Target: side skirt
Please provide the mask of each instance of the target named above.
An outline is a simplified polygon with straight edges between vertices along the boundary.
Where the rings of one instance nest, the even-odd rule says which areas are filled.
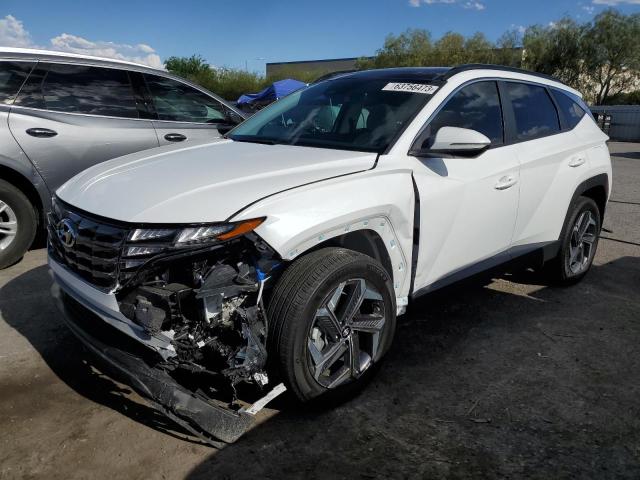
[[[503,270],[506,266],[518,266],[522,267],[531,266],[535,267],[540,266],[545,262],[555,257],[559,251],[560,245],[559,241],[553,241],[512,247],[508,250],[497,255],[479,262],[463,268],[444,277],[412,293],[410,297],[413,300],[425,294],[430,293],[457,282],[477,276],[481,275],[485,275],[491,272]]]

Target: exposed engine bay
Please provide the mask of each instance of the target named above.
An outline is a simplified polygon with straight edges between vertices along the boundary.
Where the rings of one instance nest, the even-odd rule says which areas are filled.
[[[223,400],[233,406],[237,399],[237,387],[241,384],[250,384],[262,389],[269,381],[266,370],[267,355],[266,344],[268,325],[263,300],[265,286],[280,264],[269,247],[252,234],[214,247],[169,255],[151,262],[143,267],[116,292],[121,312],[152,335],[161,333],[170,339],[176,354],[157,366],[165,370],[180,383],[190,385],[205,396]]]

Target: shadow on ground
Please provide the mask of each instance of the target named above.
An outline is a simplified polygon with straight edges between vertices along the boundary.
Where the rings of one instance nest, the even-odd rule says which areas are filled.
[[[633,151],[631,152],[616,152],[612,153],[612,156],[625,158],[634,159],[640,159],[640,152],[637,152]]]
[[[595,268],[581,285],[570,288],[545,288],[531,272],[507,274],[490,284],[476,280],[423,297],[399,323],[395,343],[378,375],[361,395],[331,411],[312,411],[294,407],[286,398],[279,401],[280,413],[252,430],[234,445],[215,451],[191,472],[188,478],[372,478],[383,477],[421,478],[433,476],[468,477],[526,476],[539,478],[640,476],[640,429],[638,399],[640,392],[640,301],[640,258],[627,256]],[[4,300],[14,299],[35,288],[48,288],[49,278],[44,265],[17,277],[0,290],[3,318],[32,344],[56,375],[81,395],[170,435],[183,436],[179,427],[132,397],[128,391],[90,367],[78,342],[71,337],[57,315],[52,315],[47,325],[33,324],[33,312],[52,305],[33,303],[27,308]]]
[[[44,265],[28,271],[7,283],[0,291],[0,305],[3,305],[1,312],[5,321],[27,339],[55,374],[70,387],[78,393],[94,402],[108,407],[138,422],[172,436],[197,443],[200,440],[191,439],[186,431],[162,414],[141,402],[132,391],[111,379],[92,367],[92,358],[66,327],[50,296],[38,297],[30,297],[28,301],[20,302],[10,302],[32,291],[50,290],[51,280],[47,266]],[[47,318],[46,325],[32,320]],[[51,313],[45,316],[41,314],[44,309]]]
[[[638,336],[640,332],[640,258],[624,257],[594,269],[582,284],[568,289],[533,287],[540,279],[529,271],[506,275],[488,287],[478,281],[450,288],[419,300],[400,324],[394,346],[376,379],[359,396],[336,410],[322,412],[286,411],[248,433],[240,442],[215,453],[191,472],[190,479],[219,478],[402,478],[479,477],[586,478],[638,477],[640,473],[640,427],[637,402],[640,381]],[[507,280],[514,283],[515,293],[505,293],[501,288]]]

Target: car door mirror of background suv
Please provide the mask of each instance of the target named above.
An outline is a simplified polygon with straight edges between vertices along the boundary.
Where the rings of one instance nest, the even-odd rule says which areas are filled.
[[[445,126],[438,129],[436,135],[429,135],[428,129],[416,139],[409,152],[409,155],[420,157],[429,156],[440,156],[444,155],[469,157],[477,155],[489,148],[491,144],[491,140],[486,136],[476,130],[456,127]]]

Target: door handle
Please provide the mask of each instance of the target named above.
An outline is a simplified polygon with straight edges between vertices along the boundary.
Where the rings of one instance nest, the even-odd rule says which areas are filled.
[[[164,136],[165,140],[172,142],[180,142],[185,140],[188,138],[184,135],[179,133],[169,133]]]
[[[46,128],[30,128],[26,130],[26,133],[31,136],[41,138],[48,138],[53,137],[57,135],[57,132],[53,130]]]
[[[568,165],[571,167],[577,167],[582,165],[586,162],[585,161],[584,157],[575,157],[570,160]]]
[[[508,175],[501,177],[495,185],[494,189],[500,190],[504,190],[509,188],[517,183],[517,179],[514,176]]]

